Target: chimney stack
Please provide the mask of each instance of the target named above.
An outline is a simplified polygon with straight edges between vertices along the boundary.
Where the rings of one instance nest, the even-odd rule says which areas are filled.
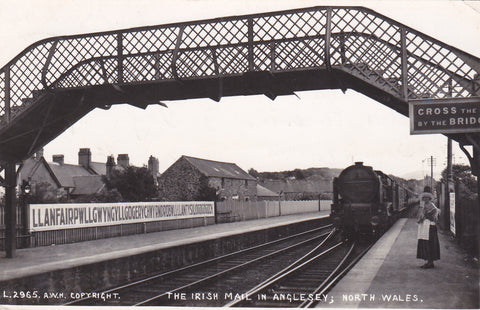
[[[39,149],[35,154],[35,159],[39,160],[42,156],[43,158],[44,152],[44,151],[43,147]]]
[[[90,167],[91,161],[91,152],[89,148],[81,148],[78,153],[78,164],[82,166],[87,169],[91,168]]]
[[[52,158],[53,162],[57,163],[61,165],[65,164],[64,163],[64,155],[62,154],[55,154],[57,155],[53,155]]]
[[[109,156],[107,157],[106,168],[106,174],[107,178],[110,178],[114,169],[115,165],[116,165],[115,162],[114,156]]]
[[[119,154],[117,157],[117,161],[118,165],[119,165],[125,168],[129,167],[129,158],[128,154]]]
[[[159,163],[158,159],[152,156],[151,155],[148,161],[148,169],[152,175],[153,177],[157,177],[157,176],[159,172]]]

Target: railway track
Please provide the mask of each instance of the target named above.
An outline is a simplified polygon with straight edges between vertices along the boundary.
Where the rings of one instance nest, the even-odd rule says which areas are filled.
[[[118,298],[109,299],[102,302],[94,298],[86,298],[70,301],[64,305],[98,305],[99,303],[107,305],[195,305],[220,306],[226,304],[225,294],[236,294],[244,291],[246,287],[252,287],[266,279],[280,270],[285,268],[321,244],[329,243],[334,233],[331,224],[315,229],[226,255],[174,270],[155,275],[118,287],[107,290],[101,293],[118,296]],[[232,295],[231,301],[237,297]]]
[[[339,242],[325,249],[313,251],[245,293],[242,299],[236,300],[224,305],[230,307],[296,307],[305,308],[312,307],[320,303],[329,302],[327,293],[333,286],[366,252],[371,247],[372,243],[366,244]]]

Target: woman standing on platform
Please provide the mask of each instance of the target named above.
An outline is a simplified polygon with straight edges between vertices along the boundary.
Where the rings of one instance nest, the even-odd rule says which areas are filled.
[[[420,267],[423,268],[434,268],[434,260],[440,259],[440,250],[438,237],[436,223],[440,214],[440,210],[432,203],[433,197],[430,187],[426,186],[424,189],[424,193],[420,194],[420,206],[418,216],[418,231],[417,258],[426,260],[426,263]]]

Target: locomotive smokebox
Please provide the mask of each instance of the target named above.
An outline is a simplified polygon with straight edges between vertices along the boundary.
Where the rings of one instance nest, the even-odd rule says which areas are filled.
[[[371,203],[378,195],[379,180],[377,175],[371,167],[363,165],[363,162],[356,162],[355,165],[348,167],[341,172],[338,178],[337,184],[338,192],[343,200],[352,203]]]

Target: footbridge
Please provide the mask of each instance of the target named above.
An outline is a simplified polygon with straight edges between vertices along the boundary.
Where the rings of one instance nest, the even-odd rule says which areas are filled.
[[[177,100],[195,98],[210,98],[217,101],[226,96],[263,94],[273,100],[278,96],[292,94],[296,91],[327,89],[354,89],[406,116],[409,112],[409,103],[420,99],[424,102],[449,102],[477,100],[480,95],[480,59],[369,9],[361,7],[313,7],[277,12],[239,16],[97,33],[49,38],[33,44],[0,69],[0,160],[8,175],[14,174],[14,164],[28,157],[95,108],[108,109],[112,104],[126,103],[143,108],[151,104],[163,104],[162,100]],[[457,140],[471,160],[472,168],[480,166],[480,137],[477,132],[450,134],[450,138]],[[464,146],[473,145],[474,153],[469,155]],[[4,185],[11,189],[14,183],[6,180]]]

